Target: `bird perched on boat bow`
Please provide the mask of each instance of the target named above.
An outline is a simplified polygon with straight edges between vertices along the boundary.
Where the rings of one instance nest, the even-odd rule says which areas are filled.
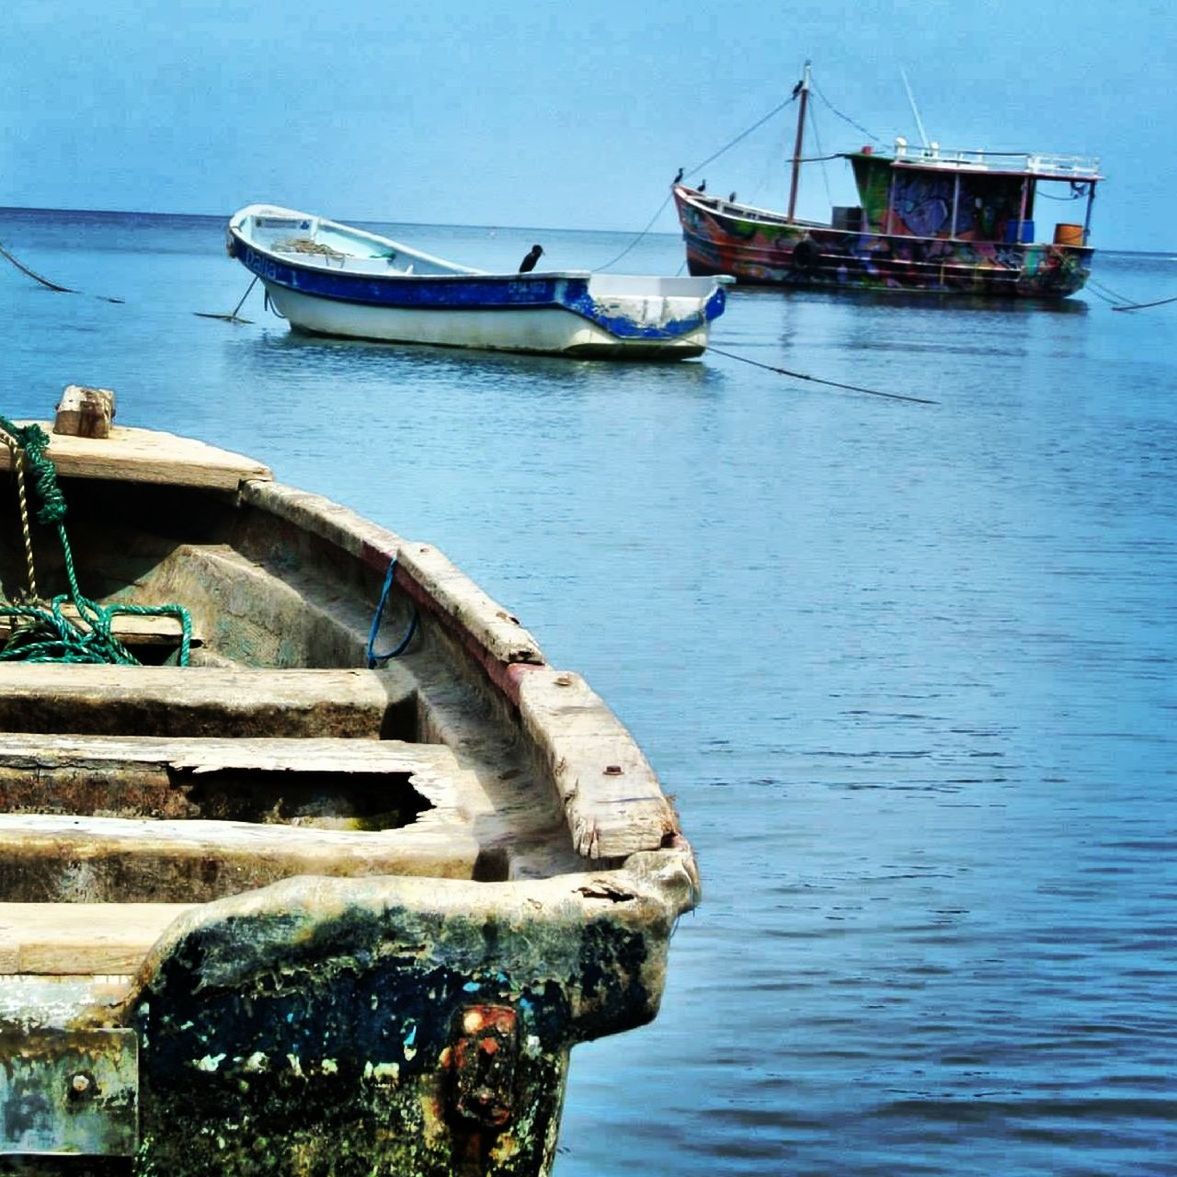
[[[534,244],[531,249],[521,262],[519,268],[519,273],[529,272],[533,270],[544,251],[539,244]]]

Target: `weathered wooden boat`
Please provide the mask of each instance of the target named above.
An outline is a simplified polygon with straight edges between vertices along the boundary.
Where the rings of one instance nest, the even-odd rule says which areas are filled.
[[[653,771],[618,719],[578,675],[549,666],[533,636],[433,547],[404,539],[323,498],[282,485],[258,462],[164,433],[112,426],[108,438],[66,435],[0,419],[0,460],[18,475],[3,516],[0,709],[0,1163],[85,1162],[85,1171],[145,1174],[545,1174],[553,1160],[570,1047],[651,1020],[660,1002],[671,929],[698,896],[694,859]]]
[[[1061,299],[1080,290],[1089,276],[1093,249],[1088,245],[1094,192],[1100,179],[1098,160],[1081,156],[943,151],[935,144],[915,149],[899,138],[891,155],[867,147],[841,155],[851,162],[860,202],[859,207],[835,208],[828,224],[794,217],[810,80],[808,65],[797,89],[798,120],[788,207],[784,214],[716,197],[676,181],[673,188],[691,275],[730,274],[741,284],[841,290],[890,290],[1036,299]],[[1083,223],[1058,223],[1051,242],[1035,242],[1035,200],[1040,183],[1060,184],[1069,196],[1087,198]]]
[[[273,307],[298,331],[314,335],[580,357],[676,360],[698,356],[706,349],[711,321],[725,309],[724,283],[715,279],[615,275],[576,271],[490,273],[451,263],[377,234],[304,213],[266,205],[252,205],[237,212],[229,221],[229,253],[262,280]]]

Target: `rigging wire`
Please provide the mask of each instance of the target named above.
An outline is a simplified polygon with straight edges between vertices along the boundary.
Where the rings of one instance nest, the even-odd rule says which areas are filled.
[[[813,160],[802,160],[798,162],[823,162],[821,172],[828,204],[832,207],[834,202],[829,180],[828,170],[824,165],[825,158],[834,158],[820,155]],[[816,121],[814,115],[814,108],[809,106],[808,111],[810,128],[820,154],[823,150]]]
[[[797,99],[797,94],[795,93],[770,111],[760,119],[738,135],[718,151],[693,167],[685,171],[684,175],[695,175],[704,167],[720,157],[737,144]]]
[[[769,371],[796,379],[839,389],[876,396],[883,398],[920,404],[937,405],[940,401],[903,394],[888,392],[829,380],[767,364],[709,345],[707,351],[723,357],[745,363]]]
[[[795,92],[787,99],[775,107],[765,115],[730,141],[718,151],[693,167],[684,170],[682,174],[686,176],[694,176],[710,163],[717,159],[793,102],[797,96]],[[626,248],[608,262],[594,268],[594,272],[607,269],[614,265],[624,257],[647,235],[666,207],[672,196],[668,194],[646,225],[633,239]]]
[[[875,143],[882,144],[883,140],[833,106],[815,82],[811,81],[811,87],[833,114],[864,134]]]

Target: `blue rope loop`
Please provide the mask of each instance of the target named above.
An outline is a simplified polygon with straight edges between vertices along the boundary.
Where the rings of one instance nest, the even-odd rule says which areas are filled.
[[[377,668],[403,653],[413,638],[418,625],[419,613],[415,605],[408,627],[400,642],[391,650],[383,654],[375,652],[375,644],[387,600],[394,580],[397,561],[395,555],[390,561],[385,577],[383,586],[370,629],[366,652],[367,667],[371,669]]]

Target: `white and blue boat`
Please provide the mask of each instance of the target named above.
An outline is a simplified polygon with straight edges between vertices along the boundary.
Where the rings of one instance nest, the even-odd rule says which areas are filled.
[[[268,205],[251,205],[237,212],[229,222],[228,252],[263,282],[272,305],[299,332],[323,336],[595,358],[674,360],[699,356],[707,346],[711,321],[724,311],[726,279],[618,275],[576,271],[485,272],[449,262],[374,233],[305,213]]]

